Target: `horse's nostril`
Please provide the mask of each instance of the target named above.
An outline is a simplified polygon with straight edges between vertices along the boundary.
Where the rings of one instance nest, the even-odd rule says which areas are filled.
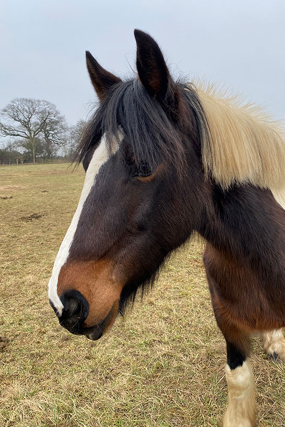
[[[75,290],[71,290],[64,293],[60,298],[64,307],[62,314],[59,319],[61,325],[67,329],[74,334],[78,334],[82,333],[84,321],[85,321],[88,315],[89,311],[89,305],[87,301],[83,295],[79,292]]]
[[[77,310],[79,313],[81,306],[81,305],[79,301],[73,298],[72,297],[69,301],[69,306],[68,308],[70,316],[76,314]]]

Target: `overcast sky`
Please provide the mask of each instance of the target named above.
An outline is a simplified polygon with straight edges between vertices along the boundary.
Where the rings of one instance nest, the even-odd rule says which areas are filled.
[[[44,99],[55,104],[70,124],[74,124],[80,119],[85,119],[95,99],[85,66],[85,50],[90,50],[94,57],[106,68],[121,77],[130,77],[135,67],[135,42],[133,34],[134,27],[143,30],[154,37],[160,46],[174,77],[184,76],[188,79],[199,77],[207,81],[217,82],[237,93],[242,94],[245,99],[262,105],[277,118],[285,119],[285,0],[111,0],[0,0],[0,109],[17,97]]]

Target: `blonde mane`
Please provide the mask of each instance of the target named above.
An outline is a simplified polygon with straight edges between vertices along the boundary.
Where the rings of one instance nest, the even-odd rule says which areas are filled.
[[[235,183],[251,183],[256,186],[267,188],[280,193],[285,186],[285,135],[284,126],[281,122],[275,121],[255,105],[243,104],[238,97],[230,97],[225,93],[217,91],[213,86],[206,87],[200,84],[195,84],[196,90],[206,116],[210,141],[204,141],[203,146],[203,163],[206,174],[210,174],[225,189]]]

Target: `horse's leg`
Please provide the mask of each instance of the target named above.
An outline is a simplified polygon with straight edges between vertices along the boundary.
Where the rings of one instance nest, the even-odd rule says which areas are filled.
[[[249,359],[250,351],[250,339],[248,334],[242,331],[241,327],[233,319],[223,301],[220,300],[215,290],[215,282],[210,275],[206,268],[207,275],[212,301],[213,308],[217,323],[226,340],[227,350],[227,354],[226,377],[228,389],[228,406],[224,418],[223,427],[253,427],[256,425],[255,420],[255,389],[254,378]]]
[[[263,332],[261,336],[261,339],[264,351],[267,353],[270,358],[274,360],[278,360],[278,359],[284,362],[285,362],[285,339],[283,334],[282,329],[277,329],[271,331]]]
[[[224,418],[224,427],[255,427],[255,389],[254,378],[250,362],[246,356],[246,352],[238,346],[226,340],[227,346],[227,354],[226,377],[228,389],[228,406]]]

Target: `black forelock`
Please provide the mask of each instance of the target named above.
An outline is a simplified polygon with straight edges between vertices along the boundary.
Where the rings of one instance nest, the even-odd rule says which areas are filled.
[[[122,130],[126,138],[132,152],[137,163],[144,162],[148,163],[151,167],[155,167],[163,160],[167,160],[179,168],[184,161],[185,149],[182,142],[183,138],[180,123],[173,123],[172,116],[171,106],[165,103],[165,105],[150,96],[140,81],[136,79],[115,85],[110,91],[108,95],[96,111],[89,123],[77,151],[77,158],[80,162],[88,150],[98,143],[103,134],[107,134],[106,135],[110,151],[115,137],[119,143],[121,137],[120,130]],[[181,94],[185,92],[186,85],[176,85],[177,92]],[[189,126],[191,125],[191,117],[188,110],[188,118],[184,117],[184,121],[187,121]],[[177,112],[181,115],[185,114],[185,108]],[[180,117],[182,123],[183,117]]]

